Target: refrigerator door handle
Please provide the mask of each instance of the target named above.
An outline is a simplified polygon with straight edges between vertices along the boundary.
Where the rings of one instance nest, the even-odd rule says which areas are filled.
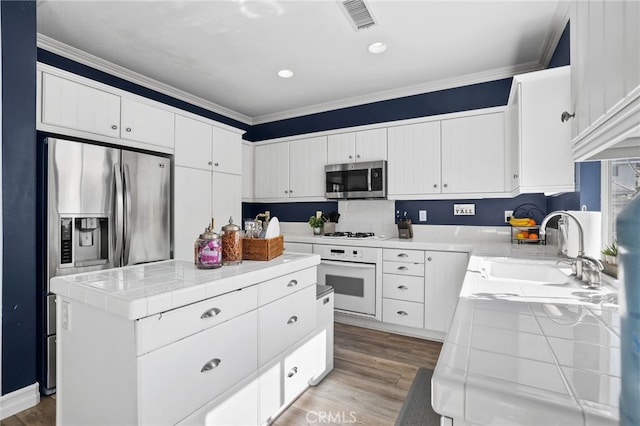
[[[125,212],[124,221],[124,247],[123,266],[128,265],[129,261],[130,248],[131,244],[131,234],[132,212],[131,182],[128,164],[123,164],[124,180],[124,208]]]
[[[122,239],[124,223],[123,222],[124,215],[123,194],[123,185],[122,176],[119,163],[115,163],[113,169],[115,184],[115,229],[113,233],[115,236],[115,246],[113,264],[116,267],[122,266],[122,257],[123,243]]]

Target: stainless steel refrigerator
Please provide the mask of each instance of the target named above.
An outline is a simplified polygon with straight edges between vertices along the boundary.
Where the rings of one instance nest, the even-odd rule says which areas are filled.
[[[49,281],[52,277],[162,260],[171,259],[171,169],[170,158],[67,140],[48,138],[46,143],[48,155],[47,188],[47,227],[48,243],[46,291],[43,292],[46,324],[43,344],[45,362],[42,393],[54,393],[56,384],[55,342],[56,336],[55,296],[49,292]]]

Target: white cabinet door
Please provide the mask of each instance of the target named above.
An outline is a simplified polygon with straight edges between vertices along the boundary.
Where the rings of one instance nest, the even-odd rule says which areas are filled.
[[[521,109],[521,95],[522,85],[514,80],[511,91],[505,116],[505,190],[508,192],[516,191],[520,183],[520,157],[521,123],[520,119]]]
[[[212,177],[213,181],[212,186],[212,216],[215,220],[215,228],[218,230],[228,224],[230,217],[236,225],[242,226],[241,188],[242,184],[242,180],[241,176],[232,174],[213,172]]]
[[[325,176],[324,167],[327,163],[327,136],[308,138],[289,142],[289,198],[323,197],[325,194]]]
[[[387,128],[380,128],[369,130],[356,132],[355,139],[355,161],[360,162],[368,161],[387,160]]]
[[[355,144],[356,136],[354,132],[350,132],[346,133],[334,134],[328,136],[327,145],[327,160],[328,164],[336,164],[354,162],[355,160]]]
[[[502,112],[442,120],[442,193],[480,193],[503,192],[505,188],[504,176],[505,162],[504,114]]]
[[[212,126],[204,122],[178,115],[176,115],[175,128],[175,144],[174,161],[176,166],[182,166],[207,170],[212,170]]]
[[[396,126],[388,128],[388,192],[390,196],[397,195],[425,194],[440,193],[441,179],[440,159],[441,155],[440,148],[440,121],[434,121],[402,126]]]
[[[521,193],[562,192],[574,192],[574,166],[571,139],[571,127],[569,123],[563,123],[560,119],[562,112],[571,109],[570,88],[570,67],[562,67],[542,71],[522,76],[520,84],[519,122],[520,126],[519,138],[519,189]]]
[[[254,147],[248,143],[242,143],[242,196],[243,200],[252,201],[254,197]]]
[[[214,126],[212,126],[213,130],[213,170],[217,172],[222,172],[240,175],[242,172],[242,142],[240,134]]]
[[[120,134],[121,138],[156,145],[160,145],[165,147],[174,148],[174,128],[175,114],[166,110],[144,103],[123,97],[122,100],[121,119],[122,127]]]
[[[194,244],[197,238],[210,223],[212,204],[211,178],[212,172],[185,167],[177,166],[174,169],[174,182],[175,186],[174,201],[174,259],[194,262]]]
[[[268,144],[256,146],[254,150],[255,173],[254,182],[254,194],[256,199],[266,199],[287,198],[289,194],[289,142],[283,142],[281,143]]]
[[[427,251],[425,255],[425,278],[424,329],[447,333],[457,303],[467,267],[468,257],[467,253],[451,252]]]
[[[42,122],[47,124],[54,125],[111,137],[120,137],[120,96],[119,96],[43,72],[42,81]]]

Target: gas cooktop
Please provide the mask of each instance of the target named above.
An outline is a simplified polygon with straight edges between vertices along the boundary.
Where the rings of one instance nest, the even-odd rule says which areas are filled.
[[[340,232],[328,233],[324,234],[325,237],[336,238],[372,238],[376,235],[372,232],[351,232],[345,231],[347,232]]]

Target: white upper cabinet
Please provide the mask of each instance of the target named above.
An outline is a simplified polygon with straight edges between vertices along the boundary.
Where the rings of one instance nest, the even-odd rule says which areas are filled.
[[[213,126],[213,155],[212,159],[214,171],[240,175],[242,172],[242,142],[241,135],[235,132],[218,127]]]
[[[387,159],[387,128],[375,129],[329,135],[327,142],[327,160],[328,164],[337,164],[344,163],[383,160]]]
[[[174,242],[173,257],[178,260],[194,261],[194,242],[211,221],[212,213],[212,172],[188,167],[176,166],[174,172]],[[216,217],[216,228],[220,229],[218,219]]]
[[[174,126],[175,114],[164,109],[131,99],[123,97],[121,101],[121,138],[156,145],[161,145],[173,149],[174,147]]]
[[[47,73],[42,73],[42,92],[41,121],[46,124],[63,127],[86,132],[118,138],[120,134],[120,96]]]
[[[440,146],[440,121],[429,122],[397,126],[388,128],[388,193],[390,197],[397,195],[439,194],[441,190]]]
[[[176,166],[181,166],[207,170],[212,170],[212,150],[213,146],[212,139],[212,126],[204,122],[179,115],[177,115],[175,121],[175,146],[174,161]]]
[[[597,0],[585,1],[577,0],[572,3],[571,20],[571,91],[573,107],[566,111],[575,115],[572,123],[573,157],[576,161],[640,156],[640,3],[636,0],[614,1]]]
[[[507,129],[508,160],[509,165],[507,174],[512,181],[508,186],[508,190],[517,190],[521,193],[564,192],[574,191],[574,167],[571,140],[571,125],[560,120],[561,113],[571,108],[570,85],[570,66],[528,73],[514,77],[509,99]]]
[[[254,199],[269,200],[319,200],[324,199],[325,191],[325,180],[324,167],[327,162],[327,136],[322,136],[262,145],[254,147],[255,176],[254,183]]]
[[[254,198],[254,148],[252,144],[247,142],[242,142],[242,196],[243,200],[250,201]]]
[[[324,167],[327,163],[327,136],[308,138],[289,142],[289,198],[303,198],[310,197],[321,198],[325,196],[325,178]]]
[[[503,193],[505,189],[505,155],[504,112],[499,112],[448,119],[441,121],[442,177],[442,193]]]
[[[212,175],[212,206],[211,215],[215,220],[215,229],[219,232],[222,226],[227,225],[231,216],[235,224],[242,227],[243,223],[242,218],[242,197],[241,193],[242,181],[242,177],[239,175],[224,173],[218,173],[214,172]]]

